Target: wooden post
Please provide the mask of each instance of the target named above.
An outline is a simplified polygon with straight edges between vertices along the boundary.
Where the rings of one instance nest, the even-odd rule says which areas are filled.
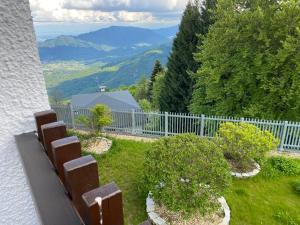
[[[47,124],[41,126],[42,134],[43,132],[44,147],[52,163],[53,163],[53,157],[51,143],[53,141],[64,138],[67,136],[66,126],[64,122],[60,121],[59,122],[55,122]]]
[[[67,191],[69,192],[72,199],[73,203],[79,214],[83,218],[85,217],[84,206],[82,195],[87,192],[99,187],[99,180],[97,162],[92,156],[88,155],[65,163],[64,168],[66,187]]]
[[[82,195],[82,197],[85,204],[86,217],[84,218],[84,222],[88,225],[123,225],[124,223],[123,209],[122,198],[122,193],[115,183],[111,183],[109,184],[93,190]],[[102,223],[99,222],[102,221]]]
[[[53,163],[64,186],[66,186],[65,180],[64,169],[63,164],[67,162],[81,157],[81,145],[79,140],[76,136],[72,136],[54,141],[51,143],[54,162],[55,163]]]
[[[41,127],[42,125],[54,122],[57,122],[57,116],[54,110],[46,110],[48,111],[44,111],[38,112],[34,114],[36,125],[39,141],[44,145],[42,132]]]

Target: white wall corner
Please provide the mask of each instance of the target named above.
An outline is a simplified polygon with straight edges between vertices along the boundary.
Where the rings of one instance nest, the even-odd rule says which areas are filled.
[[[1,0],[0,3],[0,91],[0,123],[1,123],[0,136],[0,225],[37,225],[41,223],[33,201],[29,186],[26,179],[13,136],[25,132],[33,131],[35,128],[33,113],[44,110],[49,109],[48,99],[41,67],[29,4],[28,0]]]

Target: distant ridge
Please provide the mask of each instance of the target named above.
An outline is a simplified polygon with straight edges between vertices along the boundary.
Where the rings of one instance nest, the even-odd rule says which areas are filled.
[[[40,57],[43,62],[47,62],[65,60],[77,60],[81,61],[95,59],[108,63],[114,62],[116,60],[121,60],[127,57],[130,57],[156,47],[162,44],[167,44],[171,42],[178,29],[178,26],[158,29],[150,29],[127,26],[113,26],[101,29],[92,32],[81,34],[77,36],[60,36],[54,39],[47,40],[39,43],[39,49]]]

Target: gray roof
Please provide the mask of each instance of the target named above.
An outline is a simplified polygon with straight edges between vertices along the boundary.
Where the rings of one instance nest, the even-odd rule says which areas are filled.
[[[129,91],[125,90],[127,91],[105,92],[100,92],[88,94],[84,94],[76,95],[72,96],[71,103],[73,107],[86,108],[90,108],[96,105],[97,104],[102,104],[106,105],[114,111],[126,111],[134,109],[136,110],[140,109],[140,107]]]

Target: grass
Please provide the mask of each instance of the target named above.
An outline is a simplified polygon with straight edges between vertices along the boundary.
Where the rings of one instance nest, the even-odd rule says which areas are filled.
[[[151,147],[149,143],[138,142],[125,140],[114,140],[113,145],[109,152],[102,156],[94,154],[93,155],[98,162],[100,181],[101,185],[109,183],[114,181],[123,192],[124,213],[125,219],[125,224],[130,225],[135,225],[139,224],[144,221],[147,217],[145,210],[145,196],[141,195],[139,191],[139,183],[141,180],[141,176],[143,168],[144,156],[145,151]]]
[[[286,177],[282,176],[272,179],[265,179],[262,174],[257,177],[245,180],[234,180],[231,188],[225,196],[231,209],[231,224],[242,225],[257,225],[261,224],[284,225],[293,225],[300,224],[300,195],[295,188],[295,184],[298,187],[300,180],[300,176],[296,176]],[[115,139],[111,150],[106,154],[101,156],[93,154],[98,162],[100,181],[102,185],[114,181],[119,186],[123,193],[125,224],[130,225],[136,225],[147,219],[145,211],[145,196],[141,195],[138,187],[141,180],[141,176],[143,169],[144,155],[147,150],[151,147],[151,143],[138,142],[132,141]]]
[[[289,225],[300,224],[300,197],[293,189],[292,183],[300,179],[300,177],[282,177],[270,180],[265,179],[259,175],[259,176],[251,179],[243,180],[234,180],[231,189],[225,197],[231,209],[231,224],[242,225],[251,224],[256,225],[260,224],[285,225]]]

